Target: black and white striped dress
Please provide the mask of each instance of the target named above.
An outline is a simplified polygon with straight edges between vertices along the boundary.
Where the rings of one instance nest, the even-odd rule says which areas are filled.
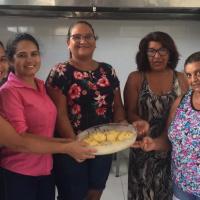
[[[131,148],[129,158],[128,186],[128,200],[168,200],[172,199],[172,187],[170,167],[170,153],[160,152],[150,151],[152,152],[145,152],[140,149],[132,149]],[[172,104],[178,95],[180,95],[180,88],[177,77],[176,72],[174,72],[173,79],[173,87],[171,91],[166,94],[159,96],[153,93],[150,88],[147,81],[145,74],[141,87],[139,95],[139,114],[141,118],[147,120],[150,124],[150,136],[153,138],[160,136],[163,131],[165,127],[170,108]]]

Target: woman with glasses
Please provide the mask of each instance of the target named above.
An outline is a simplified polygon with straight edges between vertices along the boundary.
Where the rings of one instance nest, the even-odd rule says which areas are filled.
[[[124,95],[125,107],[128,119],[128,121],[145,120],[149,122],[150,128],[148,135],[153,138],[156,138],[160,136],[164,130],[169,112],[171,106],[176,97],[184,93],[189,88],[183,74],[179,72],[175,71],[178,61],[179,55],[173,40],[167,33],[161,32],[152,32],[147,35],[140,41],[139,50],[136,56],[137,67],[137,71],[130,73],[124,89]],[[128,200],[167,200],[172,198],[172,190],[170,166],[170,152],[166,153],[155,151],[145,152],[140,147],[140,140],[137,143],[133,145],[134,148],[130,150],[128,180]]]
[[[47,80],[47,89],[49,94],[55,103],[58,111],[57,126],[57,134],[61,137],[75,139],[80,132],[90,127],[101,124],[112,122],[123,122],[125,119],[120,92],[119,81],[113,68],[109,64],[97,61],[93,59],[93,54],[96,47],[96,38],[92,25],[85,21],[79,21],[70,26],[67,36],[67,43],[70,53],[70,57],[68,61],[56,65],[51,71]],[[95,159],[86,161],[79,163],[67,156],[60,155],[56,155],[54,161],[54,168],[59,200],[81,200],[85,199],[90,200],[99,200],[106,183],[110,170],[112,159],[112,155],[98,156]]]
[[[190,87],[186,94],[176,99],[171,108],[167,124],[168,128],[164,133],[164,134],[157,138],[153,139],[149,137],[145,137],[141,144],[142,148],[146,151],[158,150],[163,151],[168,151],[171,147],[172,151],[172,164],[173,194],[173,200],[200,200],[200,170],[199,166],[200,162],[199,158],[200,136],[200,51],[192,54],[186,59],[184,67],[184,71],[187,78],[188,83]]]

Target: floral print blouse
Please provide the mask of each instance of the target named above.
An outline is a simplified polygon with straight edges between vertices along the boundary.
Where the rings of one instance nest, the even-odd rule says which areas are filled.
[[[109,64],[103,63],[98,63],[98,68],[93,71],[82,71],[77,68],[68,62],[58,64],[51,70],[47,80],[47,84],[49,84],[56,89],[60,89],[65,96],[66,94],[67,104],[68,116],[74,129],[75,133],[77,133],[95,125],[112,122],[113,118],[114,93],[119,87],[119,81],[117,77],[113,68]]]
[[[183,98],[180,104],[177,109],[175,117],[169,128],[169,138],[172,144],[172,165],[173,179],[179,188],[180,187],[183,191],[188,192],[200,197],[200,110],[195,109],[192,104],[192,91],[189,91]]]

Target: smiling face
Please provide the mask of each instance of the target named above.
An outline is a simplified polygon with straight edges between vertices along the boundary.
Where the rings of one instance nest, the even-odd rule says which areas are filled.
[[[169,53],[167,49],[163,47],[161,43],[154,41],[150,41],[148,46],[147,53],[148,59],[151,69],[151,70],[160,71],[164,70],[167,66],[167,65],[169,58]],[[154,52],[154,53],[151,52],[155,51]],[[154,54],[155,52],[155,56]]]
[[[39,69],[40,68],[41,60],[39,51],[37,47],[32,41],[26,40],[22,40],[18,42],[16,46],[16,50],[12,60],[11,63],[15,69],[15,74],[20,78],[24,79],[29,78],[33,78]]]
[[[95,48],[96,48],[96,41],[95,36],[92,30],[88,25],[83,23],[79,23],[74,26],[71,31],[70,37],[67,42],[68,46],[69,49],[72,55],[72,58],[81,59],[91,59]]]
[[[8,63],[4,48],[0,45],[0,81],[5,77],[7,76],[8,66],[9,66]]]
[[[200,61],[195,62],[189,63],[185,66],[185,72],[188,82],[189,85],[193,91],[195,91],[200,92]]]

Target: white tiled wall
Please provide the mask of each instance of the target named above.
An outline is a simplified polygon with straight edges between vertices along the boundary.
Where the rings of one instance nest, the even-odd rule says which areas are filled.
[[[170,34],[174,39],[181,55],[181,59],[179,63],[178,69],[182,71],[183,67],[184,59],[190,54],[195,51],[200,50],[200,21],[180,20],[145,20],[147,21],[139,20],[123,20],[119,21],[111,20],[89,20],[92,24],[99,38],[94,56],[96,60],[107,62],[114,66],[121,82],[121,88],[123,89],[128,74],[136,68],[135,59],[135,54],[136,54],[139,42],[143,36],[152,31],[164,31]],[[11,17],[0,17],[0,39],[5,43],[12,34],[17,31],[27,31],[33,34],[38,40],[40,44],[43,60],[42,67],[38,75],[40,78],[45,79],[48,74],[50,68],[57,62],[66,60],[68,57],[68,51],[66,45],[66,38],[67,28],[74,20],[55,18],[33,18]]]

